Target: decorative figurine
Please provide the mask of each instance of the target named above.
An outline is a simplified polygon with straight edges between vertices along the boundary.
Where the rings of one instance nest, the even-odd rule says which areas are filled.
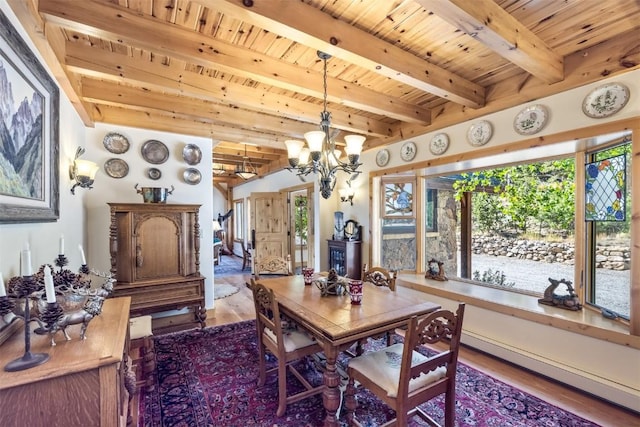
[[[336,295],[345,295],[347,287],[348,279],[339,276],[335,269],[331,269],[327,277],[317,279],[312,282],[319,288],[321,292],[321,296]]]
[[[582,305],[572,285],[572,282],[564,279],[558,280],[548,278],[551,284],[544,290],[544,297],[537,300],[541,304],[550,305],[569,310],[576,311],[582,309]],[[566,286],[567,294],[559,295],[554,292],[560,284],[564,284]]]
[[[448,279],[445,274],[444,269],[444,262],[438,261],[433,258],[427,262],[427,270],[425,274],[425,278],[440,281],[447,281]]]
[[[96,295],[88,297],[82,309],[63,314],[62,310],[59,310],[59,315],[56,317],[51,316],[53,320],[49,323],[41,323],[41,327],[50,335],[51,341],[51,347],[56,345],[54,337],[58,331],[62,331],[66,340],[69,341],[71,338],[66,330],[67,326],[81,324],[80,339],[82,340],[86,339],[86,330],[90,321],[101,313],[104,298]],[[48,308],[40,315],[45,322],[49,312]]]

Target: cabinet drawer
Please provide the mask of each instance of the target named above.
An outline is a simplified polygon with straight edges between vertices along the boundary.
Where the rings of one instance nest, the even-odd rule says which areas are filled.
[[[114,291],[115,296],[126,295],[131,297],[131,313],[143,310],[148,311],[161,311],[170,308],[176,308],[204,303],[204,291],[203,280],[192,280],[194,281],[176,282],[163,284],[127,286],[119,289],[117,287]]]

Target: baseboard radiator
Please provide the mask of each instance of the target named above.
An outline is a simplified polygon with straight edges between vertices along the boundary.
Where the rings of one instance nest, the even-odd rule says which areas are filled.
[[[478,334],[473,332],[464,331],[462,338],[463,344],[503,360],[532,371],[538,374],[565,384],[609,402],[623,407],[640,414],[640,396],[638,391],[578,369],[540,356]]]

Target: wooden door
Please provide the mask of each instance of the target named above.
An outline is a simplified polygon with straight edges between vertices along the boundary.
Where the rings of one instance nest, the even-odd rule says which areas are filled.
[[[251,193],[250,199],[251,209],[251,237],[253,248],[253,255],[254,259],[261,259],[267,256],[276,256],[285,258],[289,255],[288,240],[288,234],[289,226],[286,194],[278,192],[263,192],[258,193]]]

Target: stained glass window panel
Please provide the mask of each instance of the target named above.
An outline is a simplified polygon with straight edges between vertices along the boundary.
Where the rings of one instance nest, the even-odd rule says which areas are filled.
[[[626,158],[624,154],[619,156],[613,157],[586,164],[586,186],[585,209],[585,217],[586,221],[626,221],[626,208],[625,204],[626,188]]]

